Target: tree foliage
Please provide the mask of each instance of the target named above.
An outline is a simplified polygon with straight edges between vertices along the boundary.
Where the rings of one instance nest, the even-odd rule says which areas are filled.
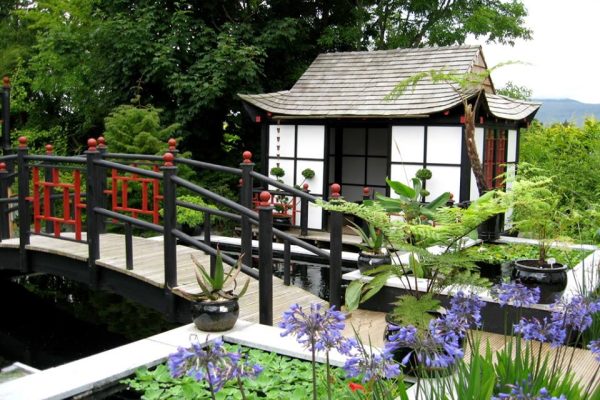
[[[242,117],[242,104],[235,94],[276,91],[289,88],[319,53],[329,51],[360,50],[406,46],[442,45],[463,43],[468,34],[483,36],[493,42],[508,42],[529,36],[529,30],[522,25],[526,11],[520,1],[478,0],[401,1],[293,0],[227,0],[195,2],[182,0],[6,0],[0,6],[0,31],[4,40],[0,46],[0,72],[13,75],[14,94],[18,94],[16,126],[49,131],[58,125],[73,149],[102,132],[104,119],[112,110],[139,94],[141,104],[154,106],[163,110],[162,118],[167,124],[179,123],[186,139],[184,145],[209,161],[223,161],[222,140],[224,133],[239,135],[241,139],[236,145],[256,150],[255,130],[248,119]],[[229,157],[239,159],[239,152],[231,152]],[[230,132],[224,132],[224,122],[228,123]]]
[[[509,97],[513,99],[522,100],[530,100],[532,95],[532,90],[525,86],[521,86],[516,84],[511,81],[508,81],[505,86],[496,90],[497,94]]]

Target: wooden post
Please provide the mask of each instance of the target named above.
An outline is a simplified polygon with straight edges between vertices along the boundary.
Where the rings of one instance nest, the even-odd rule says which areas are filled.
[[[101,155],[97,148],[97,141],[91,137],[87,142],[89,149],[85,152],[86,156],[87,177],[86,198],[87,224],[88,260],[88,264],[90,276],[90,284],[93,288],[97,288],[99,284],[99,271],[95,261],[100,257],[100,237],[98,227],[98,216],[94,209],[99,206],[101,186],[99,185],[98,170],[94,162],[100,159]]]
[[[283,281],[284,285],[289,286],[291,279],[290,274],[291,276],[291,245],[288,239],[284,241],[283,265],[284,270],[283,273]]]
[[[266,191],[260,192],[259,223],[259,323],[266,325],[273,325],[273,267],[272,263],[273,219],[273,208],[270,203],[270,194]]]
[[[54,216],[54,201],[52,197],[54,193],[54,190],[52,186],[48,187],[44,187],[44,214],[48,216]],[[50,166],[46,166],[44,172],[44,178],[45,182],[53,182],[54,168]],[[46,219],[45,226],[45,232],[50,234],[55,232],[54,226],[54,222]],[[45,146],[46,151],[46,155],[51,156],[53,155],[53,147],[50,143]]]
[[[332,211],[330,217],[330,257],[329,280],[329,300],[330,306],[334,306],[339,310],[341,306],[341,285],[342,237],[343,215],[341,212]],[[340,194],[341,188],[339,184],[335,183],[331,185],[331,203],[340,200]]]
[[[9,205],[5,202],[0,202],[0,243],[2,239],[8,239],[10,236],[10,222],[8,212]],[[8,199],[8,182],[7,178],[8,172],[6,168],[6,163],[0,161],[0,198],[4,200]]]
[[[107,198],[105,192],[107,188],[107,173],[106,168],[102,167],[97,167],[97,178],[99,181],[99,189],[100,189],[98,201],[98,206],[106,210],[108,205]],[[105,137],[101,136],[97,138],[98,144],[97,148],[100,154],[100,158],[104,158],[104,156],[108,151],[105,141]],[[99,233],[106,233],[106,225],[104,216],[99,216],[97,223],[98,223],[98,229]]]
[[[177,241],[172,231],[176,226],[176,186],[171,178],[177,174],[177,168],[173,162],[175,157],[172,153],[168,152],[163,155],[164,165],[161,169],[163,173],[163,202],[164,212],[163,216],[164,238],[164,279],[165,283],[164,290],[166,302],[166,312],[170,319],[174,319],[175,315],[175,298],[171,290],[177,286],[177,258],[176,249]]]
[[[10,132],[10,90],[11,92],[10,80],[8,76],[4,76],[3,79],[2,107],[2,126],[3,124],[2,140],[3,154],[5,155],[9,154],[11,149]]]
[[[250,174],[253,170],[255,164],[251,160],[253,154],[249,151],[243,151],[243,161],[240,165],[242,172],[241,205],[248,209],[252,209],[252,200],[253,180]],[[248,267],[252,267],[252,226],[247,215],[241,215],[241,241],[242,263]]]
[[[308,199],[301,197],[300,214],[300,222],[301,236],[306,236],[308,233]],[[303,191],[307,193],[309,192],[309,187],[308,183],[303,183]]]
[[[29,267],[27,261],[27,254],[26,247],[30,242],[30,217],[29,202],[28,198],[29,194],[29,168],[25,159],[28,153],[27,140],[24,136],[18,138],[19,143],[17,152],[18,174],[18,201],[19,223],[19,253],[20,267],[21,271],[25,273],[29,272]]]

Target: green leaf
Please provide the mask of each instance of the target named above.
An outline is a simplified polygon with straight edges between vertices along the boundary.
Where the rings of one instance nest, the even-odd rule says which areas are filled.
[[[345,296],[345,300],[346,308],[350,311],[357,309],[360,302],[361,295],[363,286],[367,283],[360,280],[355,280],[350,283],[346,289]]]
[[[393,181],[387,178],[386,179],[387,183],[394,192],[400,196],[410,199],[416,198],[418,194],[414,189],[398,181]]]
[[[451,196],[450,192],[446,192],[432,200],[427,204],[424,207],[429,210],[435,210],[440,207],[444,206],[449,200]]]

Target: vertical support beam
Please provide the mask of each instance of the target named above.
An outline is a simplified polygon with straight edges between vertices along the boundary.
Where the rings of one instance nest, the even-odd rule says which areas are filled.
[[[163,206],[164,212],[163,216],[164,238],[164,279],[165,283],[164,290],[166,302],[166,312],[170,319],[174,319],[175,313],[175,299],[171,289],[177,286],[177,258],[176,249],[177,241],[172,231],[176,228],[176,186],[171,178],[177,174],[177,168],[174,164],[174,155],[168,152],[163,155],[164,165],[161,169],[163,173]]]
[[[125,236],[126,258],[126,270],[133,270],[133,250],[132,227],[131,223],[127,222],[125,224]]]
[[[99,189],[98,206],[102,208],[107,209],[108,204],[107,199],[105,192],[107,188],[107,171],[105,167],[97,167],[97,178],[99,181]],[[100,154],[100,158],[104,158],[104,156],[108,151],[105,141],[105,137],[101,136],[97,138],[98,144],[97,148]],[[104,216],[99,216],[98,221],[98,229],[99,233],[106,233],[106,225]]]
[[[4,239],[8,239],[10,236],[10,225],[8,211],[8,203],[4,202],[0,202],[0,242]],[[8,199],[8,182],[7,178],[8,172],[6,168],[6,163],[0,161],[0,199]]]
[[[284,285],[288,286],[290,285],[291,277],[290,278],[291,272],[291,245],[289,241],[285,239],[284,243],[283,264],[284,268],[283,275],[283,281]]]
[[[29,202],[28,198],[29,194],[29,168],[25,159],[28,153],[27,140],[24,136],[18,138],[19,143],[17,152],[18,174],[18,201],[19,223],[19,259],[21,272],[28,273],[29,269],[27,261],[27,256],[26,247],[30,242],[30,217]]]
[[[101,155],[97,148],[97,141],[91,137],[87,142],[89,149],[85,152],[86,156],[87,181],[86,190],[87,233],[88,253],[88,263],[90,278],[90,284],[93,288],[97,288],[99,283],[99,273],[96,261],[100,256],[100,234],[98,228],[98,216],[94,209],[99,206],[100,193],[99,195],[100,188],[98,176],[98,169],[95,164],[95,161],[100,159]]]
[[[273,252],[272,248],[273,236],[273,208],[270,203],[270,195],[266,190],[260,193],[259,222],[259,323],[266,325],[273,325],[273,273],[272,256]]]
[[[54,188],[51,186],[46,186],[43,191],[44,199],[44,215],[49,216],[54,216],[54,201],[52,197],[54,193]],[[47,165],[44,170],[44,180],[47,184],[47,182],[53,182],[53,167]],[[49,220],[46,220],[45,225],[45,231],[48,235],[54,233],[54,227],[55,223]],[[53,156],[53,147],[50,143],[45,146],[47,156]]]
[[[3,79],[2,106],[2,140],[3,154],[6,155],[10,153],[11,146],[10,135],[10,90],[11,92],[10,80],[8,76],[4,76]]]
[[[250,174],[253,170],[255,164],[251,160],[253,154],[249,151],[243,151],[243,161],[240,165],[242,172],[241,205],[248,209],[252,209],[252,200],[253,180]],[[242,263],[248,267],[252,267],[252,226],[247,215],[241,215],[241,241]]]
[[[343,214],[332,210],[330,217],[330,257],[329,280],[329,300],[330,306],[334,306],[339,310],[341,306],[341,284],[342,238]],[[339,184],[335,183],[331,185],[331,202],[335,202],[340,200],[340,192],[341,188]]]
[[[308,199],[302,197],[300,201],[301,202],[300,207],[300,231],[301,229],[300,236],[307,236],[308,232],[308,214],[309,210],[308,205]],[[309,192],[309,187],[308,183],[303,183],[303,191],[307,193]]]
[[[203,233],[203,240],[206,245],[211,246],[211,213],[207,211],[204,212]],[[215,276],[216,264],[216,257],[211,254],[210,257],[210,276],[213,277]]]

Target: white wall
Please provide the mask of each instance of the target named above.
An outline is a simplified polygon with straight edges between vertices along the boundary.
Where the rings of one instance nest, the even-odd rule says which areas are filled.
[[[268,171],[278,163],[287,172],[282,179],[285,184],[292,186],[302,184],[304,180],[301,172],[307,168],[315,170],[315,177],[305,182],[309,184],[310,193],[318,196],[322,196],[324,177],[325,135],[325,125],[270,125],[269,130],[269,160]],[[309,206],[309,229],[322,229],[322,211],[320,207]],[[300,202],[297,198],[297,206],[296,225],[300,224]],[[277,126],[279,126],[280,145],[279,158],[277,158]]]
[[[424,134],[425,130],[424,126],[393,126],[392,129],[391,154],[391,162],[423,162],[424,146]]]
[[[428,127],[427,134],[427,163],[454,164],[461,164],[462,134],[462,129],[459,125],[454,127]]]

